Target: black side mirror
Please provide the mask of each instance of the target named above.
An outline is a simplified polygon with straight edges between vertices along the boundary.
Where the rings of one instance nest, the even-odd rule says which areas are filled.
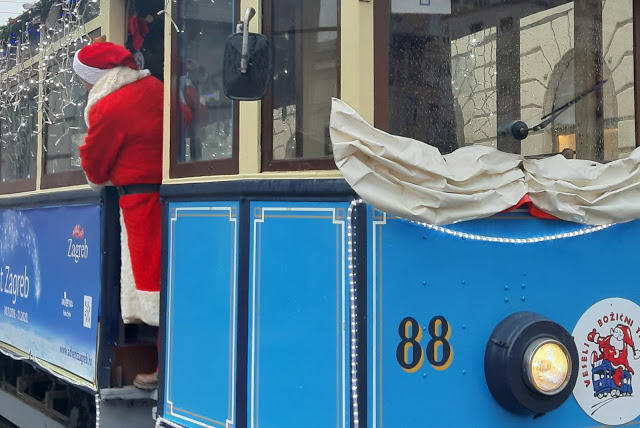
[[[271,75],[270,46],[268,39],[264,35],[248,32],[248,23],[255,13],[253,7],[246,10],[245,21],[238,24],[238,32],[228,37],[225,47],[223,69],[223,87],[225,95],[232,100],[251,101],[261,99],[266,94]]]

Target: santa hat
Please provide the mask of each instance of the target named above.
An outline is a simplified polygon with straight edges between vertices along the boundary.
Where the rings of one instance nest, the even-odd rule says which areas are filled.
[[[109,42],[104,42],[88,45],[77,51],[74,57],[73,68],[77,75],[82,79],[91,85],[95,85],[100,78],[111,69],[121,66],[125,66],[135,70],[139,70],[133,55],[129,51],[123,47]]]
[[[635,349],[634,341],[633,340],[630,329],[627,325],[620,324],[616,327],[619,328],[623,331],[623,342],[627,345],[631,346],[632,349]]]

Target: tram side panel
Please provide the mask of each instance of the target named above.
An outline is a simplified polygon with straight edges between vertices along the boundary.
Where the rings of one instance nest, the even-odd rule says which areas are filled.
[[[348,203],[318,203],[256,202],[251,204],[250,220],[251,224],[248,321],[247,426],[251,428],[274,426],[283,427],[350,427],[348,343],[348,288],[346,258]]]
[[[97,347],[101,284],[101,208],[99,204],[24,209],[7,209],[0,211],[0,319],[0,346],[17,358],[30,359],[55,375],[93,390],[97,389]]]
[[[239,204],[235,202],[218,202],[214,203],[170,203],[168,209],[168,252],[164,398],[163,418],[186,427],[236,427],[236,385],[237,319],[239,224]]]
[[[499,426],[588,427],[600,424],[621,425],[638,419],[640,404],[633,369],[640,370],[640,289],[638,285],[640,266],[634,260],[639,251],[640,221],[603,228],[594,228],[558,221],[540,220],[516,213],[440,228],[417,224],[368,208],[368,241],[367,330],[368,340],[367,381],[368,425],[372,428],[403,426]],[[574,392],[560,407],[544,415],[512,413],[502,408],[491,395],[485,376],[484,359],[488,341],[495,327],[508,316],[523,311],[538,313],[562,326],[574,336],[579,364]],[[526,382],[524,370],[512,377],[514,382]],[[491,376],[508,376],[499,370]]]

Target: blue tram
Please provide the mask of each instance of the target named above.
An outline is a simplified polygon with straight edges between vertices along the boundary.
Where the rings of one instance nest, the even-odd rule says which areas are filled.
[[[440,426],[581,427],[640,424],[640,404],[630,371],[623,371],[619,388],[609,360],[592,366],[588,356],[606,346],[607,356],[640,371],[640,290],[637,285],[640,226],[640,131],[638,90],[640,9],[632,0],[262,0],[38,0],[0,27],[0,392],[0,426],[45,427],[402,428]],[[164,82],[162,205],[162,271],[159,326],[122,321],[121,234],[117,190],[109,185],[97,193],[86,182],[78,152],[86,134],[86,92],[70,67],[76,50],[99,36],[128,47],[139,65]],[[157,369],[159,380],[155,391],[133,387],[134,376]]]
[[[621,383],[619,387],[613,379],[614,372],[616,370],[608,360],[600,360],[592,369],[592,374],[594,391],[594,395],[600,398],[602,398],[610,393],[612,397],[622,395],[624,396],[633,394],[632,381],[632,375],[626,370],[622,370]]]

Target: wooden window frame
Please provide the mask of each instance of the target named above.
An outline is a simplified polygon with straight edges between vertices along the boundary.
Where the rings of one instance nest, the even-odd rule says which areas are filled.
[[[375,107],[374,112],[374,126],[385,131],[389,130],[390,113],[389,108],[389,53],[390,21],[391,0],[376,0],[373,5],[374,9],[374,98]],[[634,86],[636,147],[640,147],[640,19],[640,2],[634,1],[632,6],[634,66]]]
[[[636,148],[640,146],[640,89],[638,86],[640,83],[640,2],[636,1],[633,1],[632,22],[633,20],[633,40],[634,62],[634,89],[635,111]]]
[[[171,66],[170,87],[171,99],[169,105],[170,113],[170,148],[169,152],[170,160],[170,178],[179,178],[221,175],[231,175],[239,173],[239,101],[233,101],[232,106],[233,111],[232,124],[232,157],[225,159],[184,162],[178,162],[180,145],[184,144],[180,133],[182,124],[179,105],[179,81],[180,77],[178,61],[179,56],[177,38],[178,34],[175,28],[171,25]],[[234,0],[233,21],[240,15],[240,0]],[[178,2],[172,2],[172,15],[178,17],[179,11]],[[235,27],[235,21],[231,24]]]
[[[374,102],[374,126],[386,132],[389,131],[390,114],[389,105],[389,54],[390,22],[391,7],[390,0],[375,0],[373,5],[374,23]]]
[[[328,170],[337,169],[333,156],[318,158],[273,159],[273,108],[272,85],[269,85],[267,92],[261,104],[261,171],[292,171],[315,170]],[[337,0],[337,56],[336,60],[337,76],[337,96],[341,93],[341,0]],[[263,6],[263,34],[272,40],[273,30],[273,12],[270,1],[264,1]],[[301,109],[302,103],[302,70],[297,67],[296,86],[296,107],[296,124],[303,122],[299,119],[302,115]],[[298,48],[296,54],[296,64],[300,64],[299,58],[303,55]],[[296,128],[296,136],[300,142],[303,138],[300,131]],[[296,19],[302,19],[299,15]]]

